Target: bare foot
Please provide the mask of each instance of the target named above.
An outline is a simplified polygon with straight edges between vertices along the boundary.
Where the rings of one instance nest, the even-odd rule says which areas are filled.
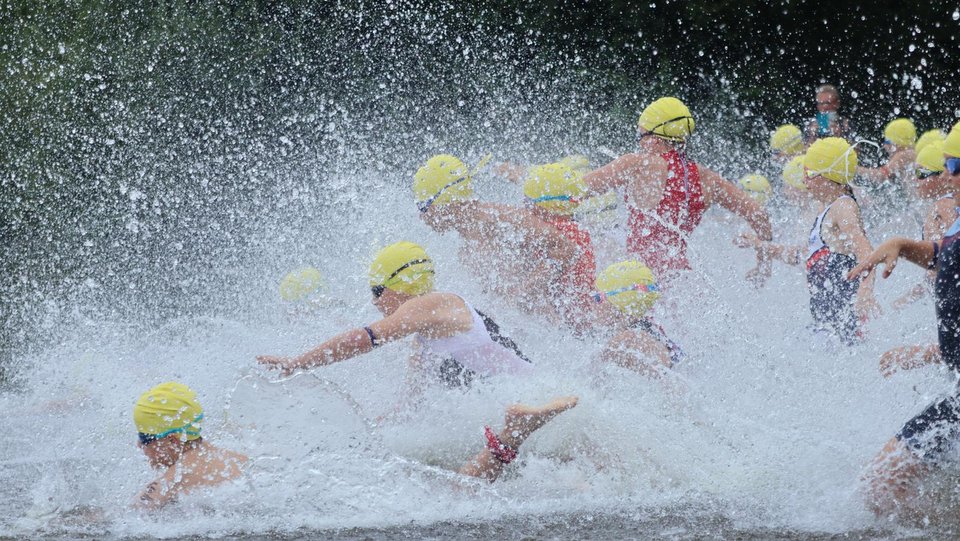
[[[535,407],[522,404],[516,404],[508,407],[505,416],[505,427],[499,437],[503,443],[515,449],[520,446],[527,437],[560,413],[576,406],[579,398],[575,396],[556,398],[543,406]]]

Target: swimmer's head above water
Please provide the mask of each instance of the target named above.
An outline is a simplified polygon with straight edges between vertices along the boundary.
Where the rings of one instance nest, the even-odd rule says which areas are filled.
[[[842,187],[846,189],[857,173],[858,157],[854,148],[844,139],[837,137],[820,138],[810,146],[804,157],[804,169],[805,183],[813,195],[819,199],[827,201],[837,197],[837,188]]]
[[[445,213],[436,211],[447,205],[471,200],[474,196],[471,173],[467,165],[457,157],[445,153],[430,158],[414,175],[413,190],[418,209],[422,218],[433,228],[439,231],[444,231],[450,228],[452,218]]]
[[[659,289],[652,271],[640,262],[635,260],[627,260],[609,266],[596,277],[595,284],[598,290],[593,298],[599,302],[608,302],[629,317],[642,318],[660,297]]]
[[[434,265],[424,248],[412,242],[402,241],[386,247],[379,251],[370,266],[369,273],[369,281],[374,305],[385,315],[390,315],[408,298],[432,292],[434,288]]]
[[[792,124],[786,124],[777,128],[771,135],[769,141],[770,148],[774,155],[786,158],[803,153],[804,149],[803,136],[800,128]]]
[[[667,141],[671,143],[684,143],[688,137],[694,133],[695,127],[695,122],[687,106],[677,98],[671,97],[663,97],[653,102],[644,109],[639,118],[638,125],[639,135],[641,142],[649,136],[656,140]]]
[[[552,214],[571,215],[576,211],[587,189],[582,174],[567,165],[560,162],[532,167],[529,172],[523,187],[524,194],[528,200],[536,206]]]
[[[738,181],[738,185],[756,201],[761,205],[766,204],[772,194],[772,188],[768,179],[764,176],[758,173],[752,173],[744,176]]]
[[[886,125],[884,132],[884,148],[891,153],[897,149],[912,148],[915,144],[917,139],[916,128],[912,121],[906,118],[897,118]]]
[[[175,464],[187,446],[200,441],[203,410],[197,399],[195,392],[185,385],[175,382],[166,382],[156,386],[141,395],[134,406],[133,417],[137,429],[140,447],[154,468],[168,467]]]

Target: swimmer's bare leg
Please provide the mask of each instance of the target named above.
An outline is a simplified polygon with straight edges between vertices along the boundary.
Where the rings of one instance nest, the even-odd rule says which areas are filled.
[[[512,405],[507,408],[505,416],[504,428],[497,436],[500,442],[505,446],[514,451],[523,443],[528,436],[540,428],[558,414],[575,407],[579,397],[571,396],[556,399],[540,407],[534,407],[521,404]],[[460,474],[486,479],[492,482],[497,479],[507,463],[496,457],[489,447],[479,453],[459,470]]]
[[[929,468],[899,439],[893,437],[884,447],[870,466],[870,471],[864,476],[867,483],[867,505],[875,514],[879,518],[895,517],[901,519],[912,520],[924,514],[918,505],[919,485],[922,478],[929,472]]]

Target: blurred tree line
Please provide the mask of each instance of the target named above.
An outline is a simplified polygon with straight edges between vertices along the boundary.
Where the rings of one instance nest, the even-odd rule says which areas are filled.
[[[825,80],[840,86],[849,110],[868,134],[896,115],[912,116],[923,129],[954,122],[960,13],[943,3],[762,1],[476,1],[471,3],[385,0],[368,1],[168,0],[146,3],[99,0],[4,1],[0,6],[0,236],[5,246],[0,291],[4,305],[1,368],[32,343],[44,299],[69,294],[94,279],[102,296],[121,290],[138,292],[142,305],[163,301],[155,277],[170,275],[172,284],[185,274],[240,258],[251,219],[288,186],[294,169],[305,163],[322,171],[356,148],[378,148],[373,166],[385,170],[411,167],[410,150],[442,147],[470,135],[495,147],[497,136],[510,130],[528,135],[531,147],[576,136],[598,145],[629,146],[635,116],[646,100],[668,92],[687,100],[695,110],[722,103],[722,112],[700,122],[738,120],[750,129],[737,134],[759,149],[772,126],[812,115],[812,87]]]

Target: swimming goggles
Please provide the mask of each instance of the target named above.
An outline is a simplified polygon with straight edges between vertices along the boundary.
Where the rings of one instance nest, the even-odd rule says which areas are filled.
[[[656,130],[666,125],[676,121],[685,120],[687,124],[687,129],[688,135],[693,133],[691,123],[694,119],[690,116],[684,115],[661,122],[645,132],[639,135],[639,140],[641,140],[645,137],[650,136],[655,136],[672,141],[681,142],[685,141],[684,137],[673,136],[662,133],[657,133]]]
[[[924,168],[917,168],[916,172],[916,176],[918,180],[920,180],[935,176],[940,174],[940,172],[931,170]]]
[[[635,284],[635,285],[617,289],[606,292],[599,292],[592,295],[592,298],[597,302],[603,302],[606,298],[630,291],[637,291],[645,293],[654,293],[659,292],[658,284]]]
[[[402,271],[414,265],[427,263],[431,263],[431,259],[414,259],[402,265],[391,274],[379,285],[371,286],[371,292],[374,298],[380,298],[384,292],[386,288],[385,284],[397,277]],[[433,273],[433,270],[428,270],[423,272]]]
[[[138,432],[138,438],[140,445],[145,446],[149,445],[156,441],[164,438],[172,434],[183,433],[193,436],[200,436],[200,429],[198,426],[196,430],[191,430],[189,428],[203,419],[203,414],[201,413],[194,418],[192,422],[185,426],[168,430],[157,434],[150,434]]]
[[[944,164],[946,169],[950,175],[955,175],[960,174],[960,157],[952,157],[950,158],[946,158]]]
[[[460,183],[468,180],[470,177],[465,175],[449,183],[441,188],[437,193],[425,200],[417,203],[417,207],[421,213],[426,212],[443,193],[446,190]]]

